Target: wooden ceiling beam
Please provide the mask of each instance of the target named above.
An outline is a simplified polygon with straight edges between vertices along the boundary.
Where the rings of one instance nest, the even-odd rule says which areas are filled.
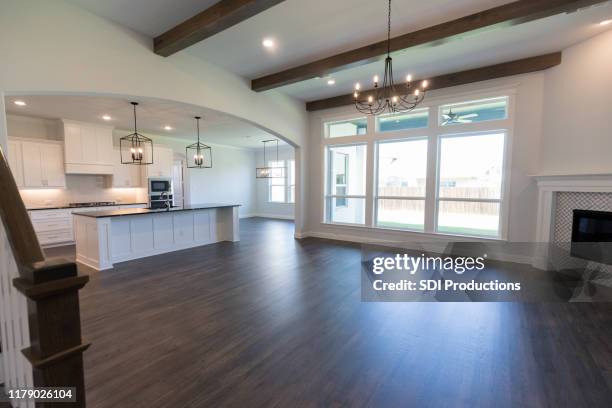
[[[167,57],[235,25],[284,1],[285,0],[221,0],[212,6],[174,27],[162,34],[154,38],[154,52],[159,55]]]
[[[391,52],[403,50],[417,46],[431,46],[457,39],[481,30],[518,24],[562,13],[572,12],[608,0],[519,0],[457,19],[395,37],[391,39]],[[387,46],[385,40],[292,68],[252,80],[251,86],[254,91],[264,91],[318,77],[324,77],[334,72],[370,63],[385,58]]]
[[[532,57],[474,69],[428,78],[428,90],[432,90],[439,89],[499,78],[544,70],[555,66],[561,64],[562,52],[548,54]],[[307,111],[314,111],[349,105],[354,103],[353,93],[309,102],[306,105]],[[363,91],[360,98],[364,99],[374,90]],[[414,81],[415,85],[421,81]]]

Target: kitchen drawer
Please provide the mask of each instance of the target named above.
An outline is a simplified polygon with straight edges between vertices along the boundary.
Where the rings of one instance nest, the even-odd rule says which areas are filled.
[[[72,217],[67,218],[57,218],[43,219],[33,220],[33,226],[36,232],[45,232],[61,230],[65,230],[72,229]]]
[[[59,210],[40,210],[30,211],[30,216],[32,220],[45,220],[59,218],[71,218],[71,209],[61,209]]]
[[[62,231],[57,231],[41,232],[37,233],[37,236],[41,245],[48,245],[67,242],[70,242],[74,240],[74,238],[72,230],[60,230]]]

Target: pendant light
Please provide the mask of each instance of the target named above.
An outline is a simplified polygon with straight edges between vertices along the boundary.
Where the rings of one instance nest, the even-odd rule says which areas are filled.
[[[264,156],[263,161],[265,166],[256,168],[256,178],[285,178],[285,167],[268,166],[266,158],[266,148],[268,143],[276,143],[276,162],[279,163],[278,139],[271,140],[267,140],[263,141],[264,147]]]
[[[202,117],[196,116],[197,142],[186,147],[186,152],[187,168],[212,168],[212,151],[211,147],[204,144],[200,142],[200,134],[199,121]]]
[[[356,83],[353,96],[356,109],[361,113],[372,115],[377,115],[386,111],[387,113],[410,112],[414,109],[423,101],[428,84],[427,80],[422,81],[420,87],[412,88],[412,75],[406,75],[406,81],[404,85],[396,85],[394,81],[392,59],[390,55],[391,51],[391,0],[388,0],[387,51],[387,56],[385,60],[384,76],[382,84],[380,84],[378,74],[373,77],[374,89],[370,91],[365,91],[362,96],[361,84]]]
[[[151,139],[138,133],[137,126],[136,108],[139,104],[136,102],[130,102],[133,106],[134,124],[134,133],[120,138],[120,148],[121,164],[141,165],[148,165],[153,164],[153,143]]]

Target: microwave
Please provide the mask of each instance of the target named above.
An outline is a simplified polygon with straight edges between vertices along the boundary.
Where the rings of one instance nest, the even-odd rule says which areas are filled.
[[[171,179],[167,178],[149,178],[149,194],[154,193],[163,193],[161,192],[172,193],[172,183]]]

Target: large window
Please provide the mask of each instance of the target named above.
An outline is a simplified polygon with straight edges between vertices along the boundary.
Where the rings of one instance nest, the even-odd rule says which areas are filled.
[[[438,103],[434,101],[410,112],[353,118],[341,117],[331,118],[323,124],[324,133],[322,138],[325,154],[324,222],[329,223],[360,225],[371,228],[497,239],[505,239],[507,233],[506,172],[506,147],[513,131],[512,90],[507,94],[485,93],[465,98],[461,101],[453,99]]]
[[[325,203],[325,213],[327,223],[365,224],[366,164],[366,144],[353,144],[355,145],[331,146],[327,147],[326,172],[327,177]]]
[[[378,142],[377,155],[377,179],[376,213],[375,224],[380,227],[419,230],[424,230],[427,168],[427,138],[420,138],[411,140]]]
[[[270,161],[268,165],[270,167],[285,167],[284,177],[275,177],[269,179],[268,198],[268,202],[277,203],[295,203],[295,161],[291,160],[284,161],[283,159],[279,161]]]
[[[453,125],[505,119],[507,118],[508,97],[500,97],[481,100],[444,105],[440,107],[439,122],[440,126],[448,126]]]
[[[440,156],[439,163],[437,232],[464,235],[489,236],[495,237],[499,236],[500,218],[500,207],[502,195],[502,178],[504,162],[504,154],[505,134],[500,132],[473,135],[462,135],[444,136],[440,138]]]
[[[269,179],[269,202],[281,203],[285,202],[285,195],[286,177],[275,177]],[[270,167],[284,167],[285,165],[284,161],[270,161],[268,165]],[[286,175],[286,172],[283,173]]]
[[[379,132],[401,131],[401,130],[425,128],[428,128],[428,115],[429,111],[427,107],[422,109],[417,109],[411,112],[382,115],[377,118],[377,128]]]
[[[326,137],[331,138],[343,137],[350,136],[362,135],[366,134],[367,130],[367,118],[358,118],[354,119],[332,122],[327,123],[325,127],[326,129]]]

